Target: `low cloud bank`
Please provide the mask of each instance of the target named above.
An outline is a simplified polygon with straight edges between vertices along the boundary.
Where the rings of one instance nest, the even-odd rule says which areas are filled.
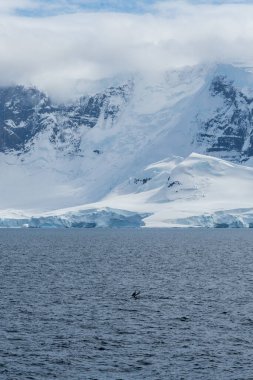
[[[149,73],[162,71],[168,69],[208,62],[220,62],[225,63],[242,62],[249,65],[253,64],[253,27],[252,23],[253,5],[243,2],[221,4],[193,3],[182,1],[164,1],[147,5],[145,13],[93,12],[84,12],[76,5],[75,12],[45,17],[26,17],[15,13],[16,8],[35,9],[39,2],[28,0],[9,0],[0,2],[0,85],[18,84],[35,85],[56,96],[60,94],[68,97],[73,95],[80,80],[95,80],[107,77],[139,71]]]

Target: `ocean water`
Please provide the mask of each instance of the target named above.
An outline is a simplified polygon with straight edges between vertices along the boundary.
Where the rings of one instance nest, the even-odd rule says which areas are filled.
[[[8,230],[0,230],[0,380],[7,380],[65,380],[107,379],[111,380],[162,379],[253,379],[253,230],[136,230],[132,229],[122,230]],[[139,299],[133,299],[131,295],[135,289],[141,292]]]

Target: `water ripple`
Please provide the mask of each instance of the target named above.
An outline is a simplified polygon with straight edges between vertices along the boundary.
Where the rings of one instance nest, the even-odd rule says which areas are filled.
[[[130,230],[0,230],[0,380],[84,380],[107,379],[112,380],[211,379],[252,379],[253,335],[253,254],[253,231],[239,230]],[[134,290],[141,290],[140,298],[134,300],[131,296]]]

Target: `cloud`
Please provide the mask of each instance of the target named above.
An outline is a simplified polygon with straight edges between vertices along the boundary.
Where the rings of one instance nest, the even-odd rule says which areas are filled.
[[[32,0],[0,0],[0,13],[11,13],[17,10],[22,9],[30,9],[34,8],[35,4]]]
[[[244,3],[209,4],[180,1],[167,1],[157,2],[146,7],[146,13],[93,12],[81,11],[79,6],[74,13],[43,17],[26,17],[15,14],[17,6],[35,10],[39,3],[35,0],[8,0],[9,7],[5,5],[6,1],[0,1],[0,85],[15,83],[34,84],[53,94],[72,95],[79,80],[94,80],[121,74],[125,74],[138,71],[153,72],[190,65],[215,61],[227,63],[240,61],[253,65],[253,26],[252,21],[253,5]],[[51,3],[51,9],[61,3]],[[78,7],[78,1],[72,4]]]

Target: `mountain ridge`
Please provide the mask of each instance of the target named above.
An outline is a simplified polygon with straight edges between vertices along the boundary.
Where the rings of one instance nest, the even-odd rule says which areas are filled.
[[[179,161],[186,159],[194,152],[205,156],[208,163],[208,155],[237,164],[251,166],[253,162],[253,74],[243,69],[228,65],[200,66],[164,73],[151,78],[144,75],[136,75],[114,87],[110,86],[105,90],[89,96],[87,95],[66,104],[53,102],[49,96],[35,88],[27,88],[20,86],[0,89],[0,168],[2,175],[2,185],[0,189],[0,210],[22,210],[36,214],[87,204],[95,204],[110,199],[119,191],[133,186],[133,195],[139,185],[142,191],[153,183],[147,168],[163,160],[168,161],[177,156]],[[192,187],[182,193],[180,189],[182,180],[165,172],[161,176],[168,176],[166,186],[151,196],[150,203],[156,204],[154,197],[159,198],[161,203],[177,203],[177,191],[190,202],[189,194],[195,194]],[[175,191],[173,199],[166,199],[168,189]],[[208,192],[208,179],[204,188],[200,188],[203,193]],[[115,208],[114,204],[107,207]],[[151,212],[147,209],[142,212]]]

